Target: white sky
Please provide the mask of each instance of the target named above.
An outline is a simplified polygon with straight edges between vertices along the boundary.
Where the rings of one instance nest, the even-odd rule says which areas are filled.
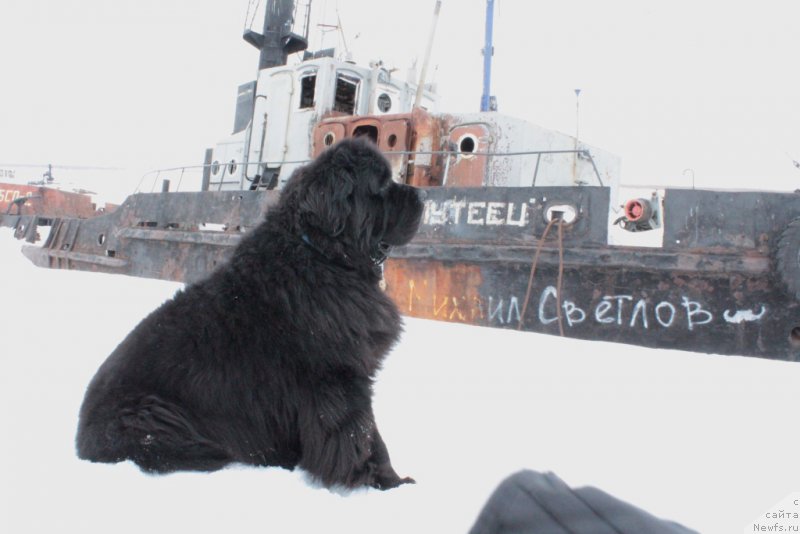
[[[570,134],[575,131],[575,88],[581,88],[580,138],[622,156],[623,182],[689,185],[689,168],[693,169],[697,186],[794,190],[800,183],[800,171],[792,166],[791,159],[800,159],[800,79],[796,56],[800,46],[800,3],[788,0],[759,2],[614,0],[601,2],[586,0],[547,2],[497,0],[493,94],[497,95],[501,111]],[[229,134],[232,127],[237,85],[254,78],[258,52],[241,40],[248,0],[122,0],[4,0],[0,6],[0,162],[123,167],[125,171],[60,172],[59,178],[88,185],[118,199],[134,189],[143,172],[158,168],[202,163],[203,150]],[[380,1],[314,0],[325,21],[334,24],[337,5],[350,48],[358,61],[381,58],[405,71],[415,58],[422,58],[434,4],[433,0]],[[445,111],[475,111],[480,101],[484,4],[482,0],[443,0],[432,63]],[[314,26],[311,43],[317,47],[335,45],[335,33],[320,44],[320,31]],[[19,171],[20,178],[38,178],[41,170]]]

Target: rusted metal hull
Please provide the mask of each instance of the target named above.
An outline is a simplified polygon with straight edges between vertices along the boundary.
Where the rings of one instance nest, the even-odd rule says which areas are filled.
[[[70,217],[85,218],[92,217],[98,214],[96,207],[92,202],[90,197],[84,194],[69,192],[42,186],[38,186],[4,183],[0,183],[0,214],[35,215],[54,217]]]
[[[632,344],[646,347],[796,360],[797,352],[791,341],[791,331],[798,319],[798,305],[765,288],[758,277],[736,276],[735,284],[760,288],[736,301],[729,278],[658,271],[629,270],[613,264],[603,267],[573,266],[567,254],[561,295],[556,290],[557,258],[541,263],[527,305],[524,301],[530,264],[524,262],[470,266],[450,262],[397,260],[387,269],[392,295],[404,313],[411,316],[560,335],[557,311],[560,296],[564,337]],[[758,323],[741,319],[760,317]],[[636,251],[620,251],[624,255],[635,255]]]
[[[434,219],[430,211],[419,237],[405,249],[396,252],[385,273],[389,290],[404,313],[419,317],[660,348],[798,360],[800,308],[775,269],[774,252],[780,234],[800,212],[800,195],[786,194],[667,190],[664,204],[670,223],[665,227],[663,248],[607,247],[603,216],[590,217],[608,203],[607,188],[491,188],[451,190],[447,198],[463,203],[462,212],[475,208],[472,225]],[[565,230],[560,254],[555,236],[544,242],[532,284],[528,288],[537,239],[544,232],[546,206],[556,203],[574,203],[583,216]],[[530,224],[496,224],[516,220],[514,213],[528,196]],[[494,225],[488,225],[491,204],[495,205]]]
[[[50,232],[42,246],[29,245],[23,248],[23,253],[39,267],[83,270],[187,282],[202,278],[228,257],[244,231],[256,225],[270,205],[277,200],[278,192],[239,191],[234,193],[218,192],[140,194],[130,196],[115,212],[87,219],[57,218],[52,221]],[[16,227],[16,238],[33,241],[34,230],[44,219],[35,216],[7,217],[1,219],[2,225]]]
[[[492,327],[508,328],[651,347],[788,360],[800,358],[800,306],[774,269],[774,250],[780,234],[800,213],[800,196],[792,194],[740,193],[667,189],[663,208],[669,215],[662,248],[619,247],[607,245],[609,188],[599,187],[489,188],[430,188],[423,225],[413,243],[395,250],[385,269],[386,289],[405,315]],[[228,257],[244,232],[256,225],[278,197],[278,192],[245,191],[233,193],[134,194],[114,213],[83,220],[57,218],[44,246],[25,246],[24,253],[38,266],[106,272],[189,282],[202,278]],[[561,241],[555,229],[542,241],[548,207],[559,204],[573,205],[578,215],[574,223],[563,228]],[[5,217],[2,224],[35,229],[36,216]],[[536,272],[529,287],[531,268],[538,249]]]

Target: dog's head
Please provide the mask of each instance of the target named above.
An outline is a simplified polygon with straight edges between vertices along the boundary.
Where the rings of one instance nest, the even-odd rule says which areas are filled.
[[[281,202],[291,213],[297,235],[328,253],[362,262],[382,263],[391,247],[408,243],[417,231],[423,211],[423,191],[413,187],[396,183],[392,180],[390,167],[386,159],[370,141],[360,138],[343,140],[325,151],[312,162],[294,173],[284,189]]]

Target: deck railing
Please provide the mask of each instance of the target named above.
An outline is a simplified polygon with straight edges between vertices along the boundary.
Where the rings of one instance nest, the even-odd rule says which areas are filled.
[[[161,177],[167,175],[161,185],[163,193],[169,190],[180,191],[185,180],[192,182],[191,190],[202,190],[198,185],[193,184],[207,168],[214,179],[208,183],[212,186],[207,189],[221,191],[224,184],[240,184],[239,180],[225,182],[225,177],[235,175],[239,167],[277,168],[283,165],[299,165],[308,163],[313,160],[309,158],[300,160],[244,162],[218,162],[160,169],[145,173],[140,180],[135,192],[144,192],[141,185],[150,183],[149,192],[155,192]],[[536,156],[536,162],[533,171],[531,186],[535,188],[539,176],[542,156],[572,154],[586,160],[591,164],[593,173],[599,185],[604,186],[604,182],[589,150],[582,149],[566,150],[537,150],[504,152],[478,151],[466,152],[455,150],[421,151],[391,151],[383,153],[387,156],[401,155],[408,156],[408,164],[414,163],[416,156],[446,156],[445,168],[442,179],[442,184],[447,184],[452,158],[481,156],[486,157],[509,157]],[[176,184],[172,190],[172,181],[174,174],[178,175]],[[252,182],[251,178],[245,177],[248,181]],[[153,177],[151,182],[149,176]]]

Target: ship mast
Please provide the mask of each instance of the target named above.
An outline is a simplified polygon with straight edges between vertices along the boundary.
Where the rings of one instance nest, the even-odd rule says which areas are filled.
[[[491,76],[491,65],[493,53],[493,22],[494,0],[487,0],[485,28],[485,45],[483,51],[484,62],[483,73],[483,90],[480,109],[482,111],[497,111],[496,99],[490,94]]]
[[[286,65],[289,54],[305,50],[308,46],[308,22],[306,17],[304,35],[298,35],[292,31],[295,13],[295,2],[291,0],[268,0],[265,11],[263,32],[259,33],[249,29],[245,30],[243,39],[260,50],[259,65],[259,70],[272,67]],[[310,12],[310,0],[305,8]]]

